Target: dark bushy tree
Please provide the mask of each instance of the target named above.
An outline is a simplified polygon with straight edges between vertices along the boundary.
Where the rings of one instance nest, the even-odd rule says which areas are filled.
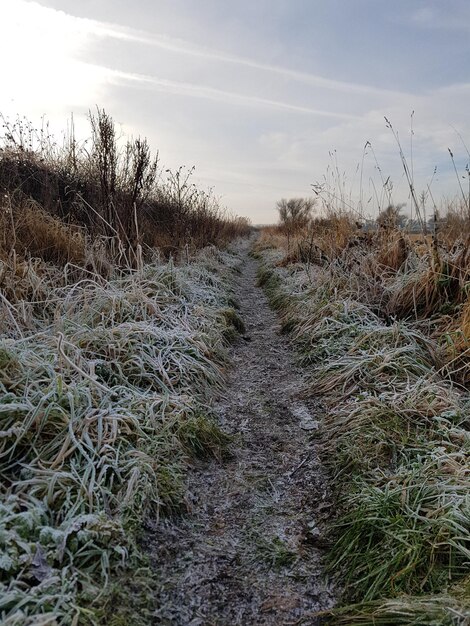
[[[398,205],[389,205],[387,208],[380,212],[377,218],[377,225],[381,228],[389,230],[401,228],[405,225],[406,221],[406,217],[400,213],[404,206],[402,203]]]
[[[277,207],[281,224],[289,234],[295,231],[304,227],[309,223],[313,207],[315,203],[315,199],[311,198],[292,198],[290,199],[282,199],[277,203]]]

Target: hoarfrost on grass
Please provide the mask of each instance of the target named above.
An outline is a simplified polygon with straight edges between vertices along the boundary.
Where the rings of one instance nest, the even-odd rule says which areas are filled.
[[[102,598],[107,582],[140,559],[133,535],[145,514],[180,507],[184,492],[184,472],[188,457],[199,453],[219,455],[227,440],[211,419],[211,391],[222,382],[229,322],[226,311],[231,309],[230,278],[238,263],[237,256],[212,249],[201,251],[195,261],[182,265],[155,263],[146,265],[141,272],[127,272],[107,281],[97,276],[56,288],[54,272],[40,279],[34,275],[33,297],[9,309],[15,319],[5,321],[0,339],[0,550],[0,618],[4,624],[71,624],[77,618],[93,621],[93,603]]]
[[[330,556],[330,568],[345,584],[347,601],[356,600],[358,605],[341,607],[330,613],[335,623],[380,624],[452,624],[463,626],[470,622],[468,591],[470,553],[470,474],[469,395],[444,376],[439,346],[416,323],[384,319],[371,309],[370,302],[361,300],[365,290],[357,271],[347,276],[341,264],[333,262],[322,268],[300,263],[286,264],[277,255],[260,251],[263,263],[260,279],[273,306],[279,310],[284,329],[291,332],[298,346],[301,363],[312,368],[308,393],[323,395],[325,414],[321,428],[325,455],[343,512],[337,522],[334,543]],[[422,273],[422,262],[412,258],[413,268],[403,269],[394,286],[397,292],[401,284],[418,284]]]

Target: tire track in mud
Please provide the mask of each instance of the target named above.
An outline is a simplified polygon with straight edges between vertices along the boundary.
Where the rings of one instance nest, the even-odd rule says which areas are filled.
[[[323,579],[321,570],[322,542],[319,520],[327,515],[330,507],[326,477],[318,457],[318,441],[315,437],[318,406],[302,397],[304,372],[296,366],[293,351],[287,339],[281,335],[277,316],[270,308],[263,291],[256,285],[258,262],[249,256],[249,245],[247,241],[242,249],[243,261],[235,295],[247,330],[231,349],[232,364],[226,390],[216,409],[222,429],[236,436],[233,458],[223,462],[211,461],[194,467],[189,477],[190,514],[179,518],[159,522],[147,537],[148,547],[160,584],[154,623],[159,625],[206,626],[319,624],[314,612],[333,606],[333,593]]]

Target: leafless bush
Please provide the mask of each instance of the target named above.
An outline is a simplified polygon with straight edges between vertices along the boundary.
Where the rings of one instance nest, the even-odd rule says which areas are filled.
[[[15,223],[32,224],[31,211],[38,210],[37,223],[46,215],[58,221],[58,226],[50,229],[47,248],[41,249],[38,234],[31,231],[30,239],[36,241],[29,251],[37,256],[68,263],[68,255],[64,253],[63,237],[65,224],[74,232],[78,229],[89,243],[100,237],[109,257],[132,266],[138,262],[139,250],[160,247],[165,255],[176,255],[183,249],[197,249],[210,244],[220,244],[249,231],[248,220],[234,218],[222,209],[213,194],[199,189],[191,182],[192,169],[179,168],[176,172],[159,169],[158,154],[153,157],[147,139],[129,139],[122,148],[112,119],[104,110],[98,109],[90,115],[91,139],[80,144],[74,136],[73,123],[63,146],[58,146],[46,127],[36,129],[24,119],[11,123],[4,119],[0,150],[0,192],[3,198],[2,209],[3,238],[9,242],[3,246],[3,255],[10,253],[15,232]],[[58,253],[54,258],[52,236],[60,232],[62,243],[57,240]],[[28,237],[22,229],[21,249],[26,253],[28,249]],[[22,219],[21,212],[28,205],[28,220]]]

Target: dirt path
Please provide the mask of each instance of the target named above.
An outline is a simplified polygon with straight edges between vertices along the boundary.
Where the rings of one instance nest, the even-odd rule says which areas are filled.
[[[246,246],[236,295],[247,332],[232,349],[233,366],[225,396],[216,409],[223,429],[238,436],[234,458],[221,464],[214,461],[195,468],[190,477],[189,491],[192,499],[192,513],[183,519],[159,524],[151,541],[150,550],[162,583],[155,623],[163,625],[206,626],[318,624],[311,613],[332,605],[332,595],[320,575],[321,538],[317,526],[318,519],[327,513],[329,506],[324,477],[319,463],[315,435],[315,405],[301,399],[302,373],[295,365],[293,352],[286,339],[280,335],[278,319],[271,310],[261,289],[256,286],[257,261],[249,257]]]

